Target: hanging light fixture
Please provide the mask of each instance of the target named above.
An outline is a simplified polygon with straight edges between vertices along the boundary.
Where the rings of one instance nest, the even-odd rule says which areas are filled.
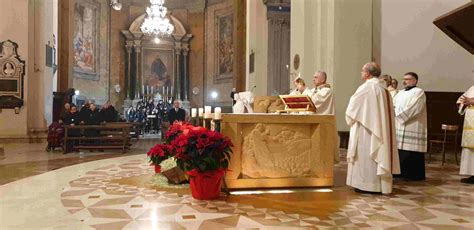
[[[169,36],[174,32],[174,26],[170,22],[169,18],[167,18],[167,9],[164,5],[164,0],[150,0],[151,5],[146,10],[147,15],[144,20],[140,28],[143,33],[147,35],[155,37],[155,42],[159,42],[159,37]]]

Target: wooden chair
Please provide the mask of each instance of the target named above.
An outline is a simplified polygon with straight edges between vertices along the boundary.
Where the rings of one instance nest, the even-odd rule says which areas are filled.
[[[440,144],[441,146],[441,151],[443,155],[442,158],[442,165],[444,165],[445,161],[445,155],[446,145],[449,144],[454,144],[454,153],[457,165],[459,165],[459,163],[457,155],[457,145],[458,128],[460,128],[456,125],[454,125],[442,124],[441,128],[443,131],[443,140],[430,140],[430,145],[429,158],[428,162],[432,161],[431,160],[431,155],[433,151],[433,144]],[[454,133],[454,140],[452,141],[448,141],[447,139],[448,135],[448,131]]]

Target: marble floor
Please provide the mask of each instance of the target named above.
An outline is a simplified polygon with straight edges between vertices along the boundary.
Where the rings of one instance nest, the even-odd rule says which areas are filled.
[[[390,195],[372,195],[356,193],[345,184],[346,163],[342,162],[335,166],[335,187],[323,189],[299,189],[274,191],[262,190],[254,192],[244,191],[212,201],[201,201],[191,198],[189,189],[185,186],[174,187],[158,185],[154,183],[160,176],[153,173],[144,153],[157,141],[151,140],[141,140],[134,144],[132,150],[125,154],[117,152],[83,152],[63,155],[60,151],[49,153],[44,150],[46,143],[0,143],[4,150],[0,155],[0,229],[269,229],[474,229],[474,185],[459,183],[458,166],[452,163],[442,166],[437,160],[427,165],[427,180],[422,182],[407,182],[399,179],[394,182],[394,193]]]

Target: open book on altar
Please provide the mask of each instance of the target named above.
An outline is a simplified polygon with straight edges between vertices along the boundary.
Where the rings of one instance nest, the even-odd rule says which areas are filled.
[[[279,95],[280,98],[285,105],[285,110],[280,110],[276,112],[280,113],[304,112],[312,113],[316,112],[316,108],[311,99],[308,95]]]

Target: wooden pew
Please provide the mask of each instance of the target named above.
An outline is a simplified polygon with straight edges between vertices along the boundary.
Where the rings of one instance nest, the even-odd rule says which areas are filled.
[[[74,150],[83,149],[95,149],[99,150],[108,149],[121,149],[124,154],[129,147],[131,137],[130,135],[130,131],[136,124],[124,122],[122,123],[108,123],[101,125],[65,125],[64,128],[65,133],[64,140],[64,153],[67,153],[67,146],[68,141],[79,141],[79,143],[72,146]],[[98,130],[100,132],[99,136],[84,136],[84,131],[90,129]],[[71,130],[80,130],[80,136],[69,136]],[[88,144],[87,141],[98,141],[99,143]]]

